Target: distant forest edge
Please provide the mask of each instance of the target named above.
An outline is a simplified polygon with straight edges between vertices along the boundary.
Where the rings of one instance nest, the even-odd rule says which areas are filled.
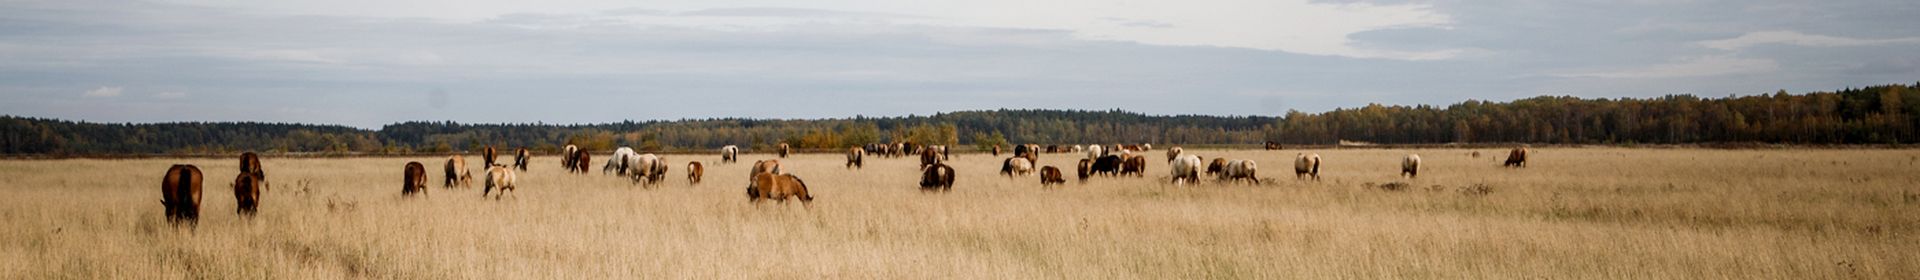
[[[0,154],[21,155],[216,154],[257,151],[270,153],[405,154],[474,151],[488,144],[505,150],[521,147],[552,153],[569,142],[598,152],[626,145],[644,151],[704,151],[731,144],[758,150],[783,142],[802,149],[836,150],[867,143],[907,141],[977,147],[1009,143],[1077,144],[1148,143],[1163,145],[1252,145],[1270,141],[1294,145],[1332,145],[1344,141],[1388,144],[1485,143],[1596,144],[1690,144],[1715,143],[1836,144],[1912,144],[1920,141],[1915,129],[1920,120],[1920,82],[1913,85],[1888,85],[1823,92],[1703,98],[1690,95],[1615,99],[1542,96],[1506,102],[1467,101],[1443,107],[1373,105],[1314,113],[1291,111],[1281,116],[1153,116],[1122,111],[1026,110],[959,111],[928,116],[875,117],[805,120],[722,119],[628,122],[586,125],[521,124],[466,124],[451,122],[404,122],[372,130],[336,125],[240,122],[200,122],[132,124],[95,123],[0,115]]]

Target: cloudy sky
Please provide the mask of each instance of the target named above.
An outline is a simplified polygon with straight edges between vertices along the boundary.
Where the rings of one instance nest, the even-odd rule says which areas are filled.
[[[110,122],[243,121],[331,123],[367,127],[408,120],[575,123],[715,117],[802,118],[900,115],[997,108],[1120,109],[1155,114],[1267,115],[1381,104],[1448,104],[1470,99],[1501,101],[1534,96],[1643,97],[1688,93],[1705,96],[1831,90],[1845,87],[1920,81],[1920,2],[1908,0],[1816,1],[1430,1],[1240,0],[1165,1],[1029,0],[621,1],[366,0],[286,1],[169,0],[162,1],[0,1],[0,100],[0,114]]]

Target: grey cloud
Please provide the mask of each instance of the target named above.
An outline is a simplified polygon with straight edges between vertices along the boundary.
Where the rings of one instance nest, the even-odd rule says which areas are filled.
[[[1852,5],[1791,3],[1725,10],[1726,3],[1502,2],[1442,1],[1434,7],[1458,21],[1447,28],[1388,29],[1351,35],[1368,48],[1403,50],[1481,49],[1456,59],[1423,61],[1361,59],[1230,48],[1160,46],[1076,39],[1070,31],[883,23],[800,23],[752,33],[604,20],[606,16],[669,16],[664,12],[633,8],[590,14],[513,14],[471,23],[411,19],[253,15],[201,8],[133,2],[95,3],[34,2],[0,10],[0,88],[10,102],[0,103],[0,113],[106,121],[249,120],[339,123],[369,127],[404,120],[567,123],[714,117],[831,117],[921,114],[944,111],[1003,108],[1125,109],[1158,114],[1282,114],[1288,109],[1312,111],[1368,104],[1447,104],[1467,99],[1502,100],[1540,95],[1647,96],[1675,93],[1721,94],[1817,90],[1877,83],[1912,82],[1919,59],[1906,45],[1871,44],[1839,47],[1763,44],[1731,51],[1702,47],[1697,42],[1733,38],[1765,29],[1854,38],[1916,37],[1913,23],[1897,29],[1853,20],[1819,21],[1850,15],[1886,20]],[[1558,75],[1568,73],[1625,73],[1699,57],[1776,62],[1780,70],[1700,76]],[[680,16],[817,17],[869,17],[867,13],[781,8],[699,10]],[[82,99],[81,93],[105,86],[124,87],[128,96],[155,97],[168,92],[192,93],[184,98]],[[1807,10],[1780,17],[1796,24],[1777,24],[1757,14]],[[1884,30],[1836,31],[1831,25]]]

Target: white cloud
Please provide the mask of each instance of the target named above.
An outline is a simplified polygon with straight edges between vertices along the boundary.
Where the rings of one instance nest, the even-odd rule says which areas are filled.
[[[1713,49],[1728,50],[1737,50],[1759,45],[1772,44],[1781,44],[1801,46],[1830,47],[1878,45],[1893,44],[1913,44],[1920,43],[1920,37],[1913,37],[1886,39],[1865,39],[1809,34],[1792,31],[1763,31],[1761,32],[1750,32],[1734,38],[1698,42],[1698,45]]]
[[[1450,16],[1437,12],[1430,3],[1316,3],[1310,0],[1227,0],[1116,2],[1107,0],[1067,0],[1036,2],[1021,0],[943,0],[902,2],[851,0],[801,1],[746,0],[721,3],[693,0],[651,1],[644,8],[617,1],[575,0],[530,5],[510,2],[464,1],[457,10],[426,1],[382,1],[364,0],[256,3],[236,3],[228,1],[176,0],[198,5],[235,7],[271,13],[312,14],[361,17],[428,18],[453,22],[494,22],[534,28],[576,28],[623,24],[638,26],[671,26],[735,32],[761,32],[822,23],[871,25],[919,25],[1068,31],[1076,39],[1125,42],[1170,46],[1200,46],[1240,48],[1347,57],[1422,60],[1454,58],[1461,51],[1445,50],[1413,52],[1375,49],[1355,44],[1347,36],[1364,31],[1394,28],[1447,28],[1454,22]],[[287,60],[326,63],[331,57],[289,52],[263,55]]]
[[[105,86],[84,92],[83,96],[88,97],[117,97],[121,95],[124,89],[123,87],[108,87]]]
[[[1564,77],[1611,78],[1669,78],[1715,76],[1739,74],[1772,72],[1781,68],[1776,61],[1766,59],[1741,58],[1728,55],[1692,57],[1682,59],[1673,62],[1629,69],[1567,74],[1558,75]]]
[[[153,95],[154,98],[163,99],[178,99],[188,97],[187,93],[183,92],[161,92]]]

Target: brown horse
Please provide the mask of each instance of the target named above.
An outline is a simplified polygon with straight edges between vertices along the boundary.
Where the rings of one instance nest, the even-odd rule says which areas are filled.
[[[688,165],[688,176],[689,185],[694,185],[698,184],[703,176],[704,172],[704,167],[702,163],[697,161],[691,161]]]
[[[1062,177],[1062,173],[1059,168],[1052,166],[1045,166],[1041,168],[1040,173],[1041,182],[1043,186],[1048,185],[1053,185],[1062,184],[1066,181]]]
[[[259,173],[258,177],[259,185],[264,188],[268,186],[265,182],[264,168],[259,159],[259,156],[253,152],[246,152],[241,155],[240,162],[240,173],[244,174],[251,173]]]
[[[590,153],[585,150],[577,150],[572,156],[574,159],[574,166],[569,169],[582,174],[588,173],[589,169],[588,167],[591,160]]]
[[[1519,147],[1511,150],[1507,159],[1503,165],[1507,167],[1525,167],[1529,149],[1525,147]]]
[[[489,145],[484,147],[483,152],[483,168],[489,168],[495,164],[496,160],[496,155],[497,153],[495,148]]]
[[[770,159],[770,160],[755,161],[749,175],[750,180],[761,174],[781,174],[780,165],[779,161]]]
[[[528,168],[528,162],[531,156],[529,150],[523,147],[521,148],[517,148],[514,164],[515,167],[522,171],[526,171]]]
[[[777,147],[778,151],[779,158],[787,158],[790,153],[790,145],[786,143],[779,143]]]
[[[1215,158],[1206,166],[1205,173],[1210,176],[1212,176],[1222,172],[1224,169],[1227,162],[1226,158]]]
[[[417,192],[424,195],[427,190],[426,185],[427,177],[424,165],[416,161],[406,163],[403,172],[403,195],[411,195]]]
[[[788,174],[782,174],[762,173],[754,176],[747,190],[747,194],[750,202],[756,203],[763,199],[771,199],[784,203],[788,197],[797,198],[810,209],[810,203],[814,198],[809,193],[806,184],[798,177]]]
[[[851,168],[863,168],[863,156],[864,154],[862,149],[858,147],[854,147],[849,149],[847,153],[847,160],[846,167]]]
[[[953,169],[949,166],[944,164],[937,163],[932,165],[924,167],[920,186],[923,191],[950,191],[955,177]]]
[[[922,149],[920,157],[921,161],[921,167],[925,168],[924,167],[932,165],[941,163],[940,159],[939,154],[936,150],[932,149]]]
[[[201,198],[201,189],[203,177],[200,169],[193,165],[172,165],[164,176],[161,184],[162,194],[161,202],[165,208],[165,212],[169,222],[177,225],[183,223],[190,225],[197,224]]]
[[[255,152],[244,152],[240,158],[240,173],[254,173],[256,172],[263,173],[263,168],[260,162],[259,157]]]
[[[236,212],[241,215],[250,217],[257,213],[257,209],[264,182],[261,173],[243,173],[237,175],[235,180],[231,185],[237,204]]]
[[[1130,155],[1125,157],[1124,161],[1122,163],[1120,174],[1123,175],[1131,174],[1140,177],[1144,177],[1146,163],[1145,156],[1141,155]]]
[[[1093,174],[1091,169],[1093,164],[1093,160],[1089,159],[1080,159],[1077,165],[1077,176],[1079,181],[1083,183]]]

